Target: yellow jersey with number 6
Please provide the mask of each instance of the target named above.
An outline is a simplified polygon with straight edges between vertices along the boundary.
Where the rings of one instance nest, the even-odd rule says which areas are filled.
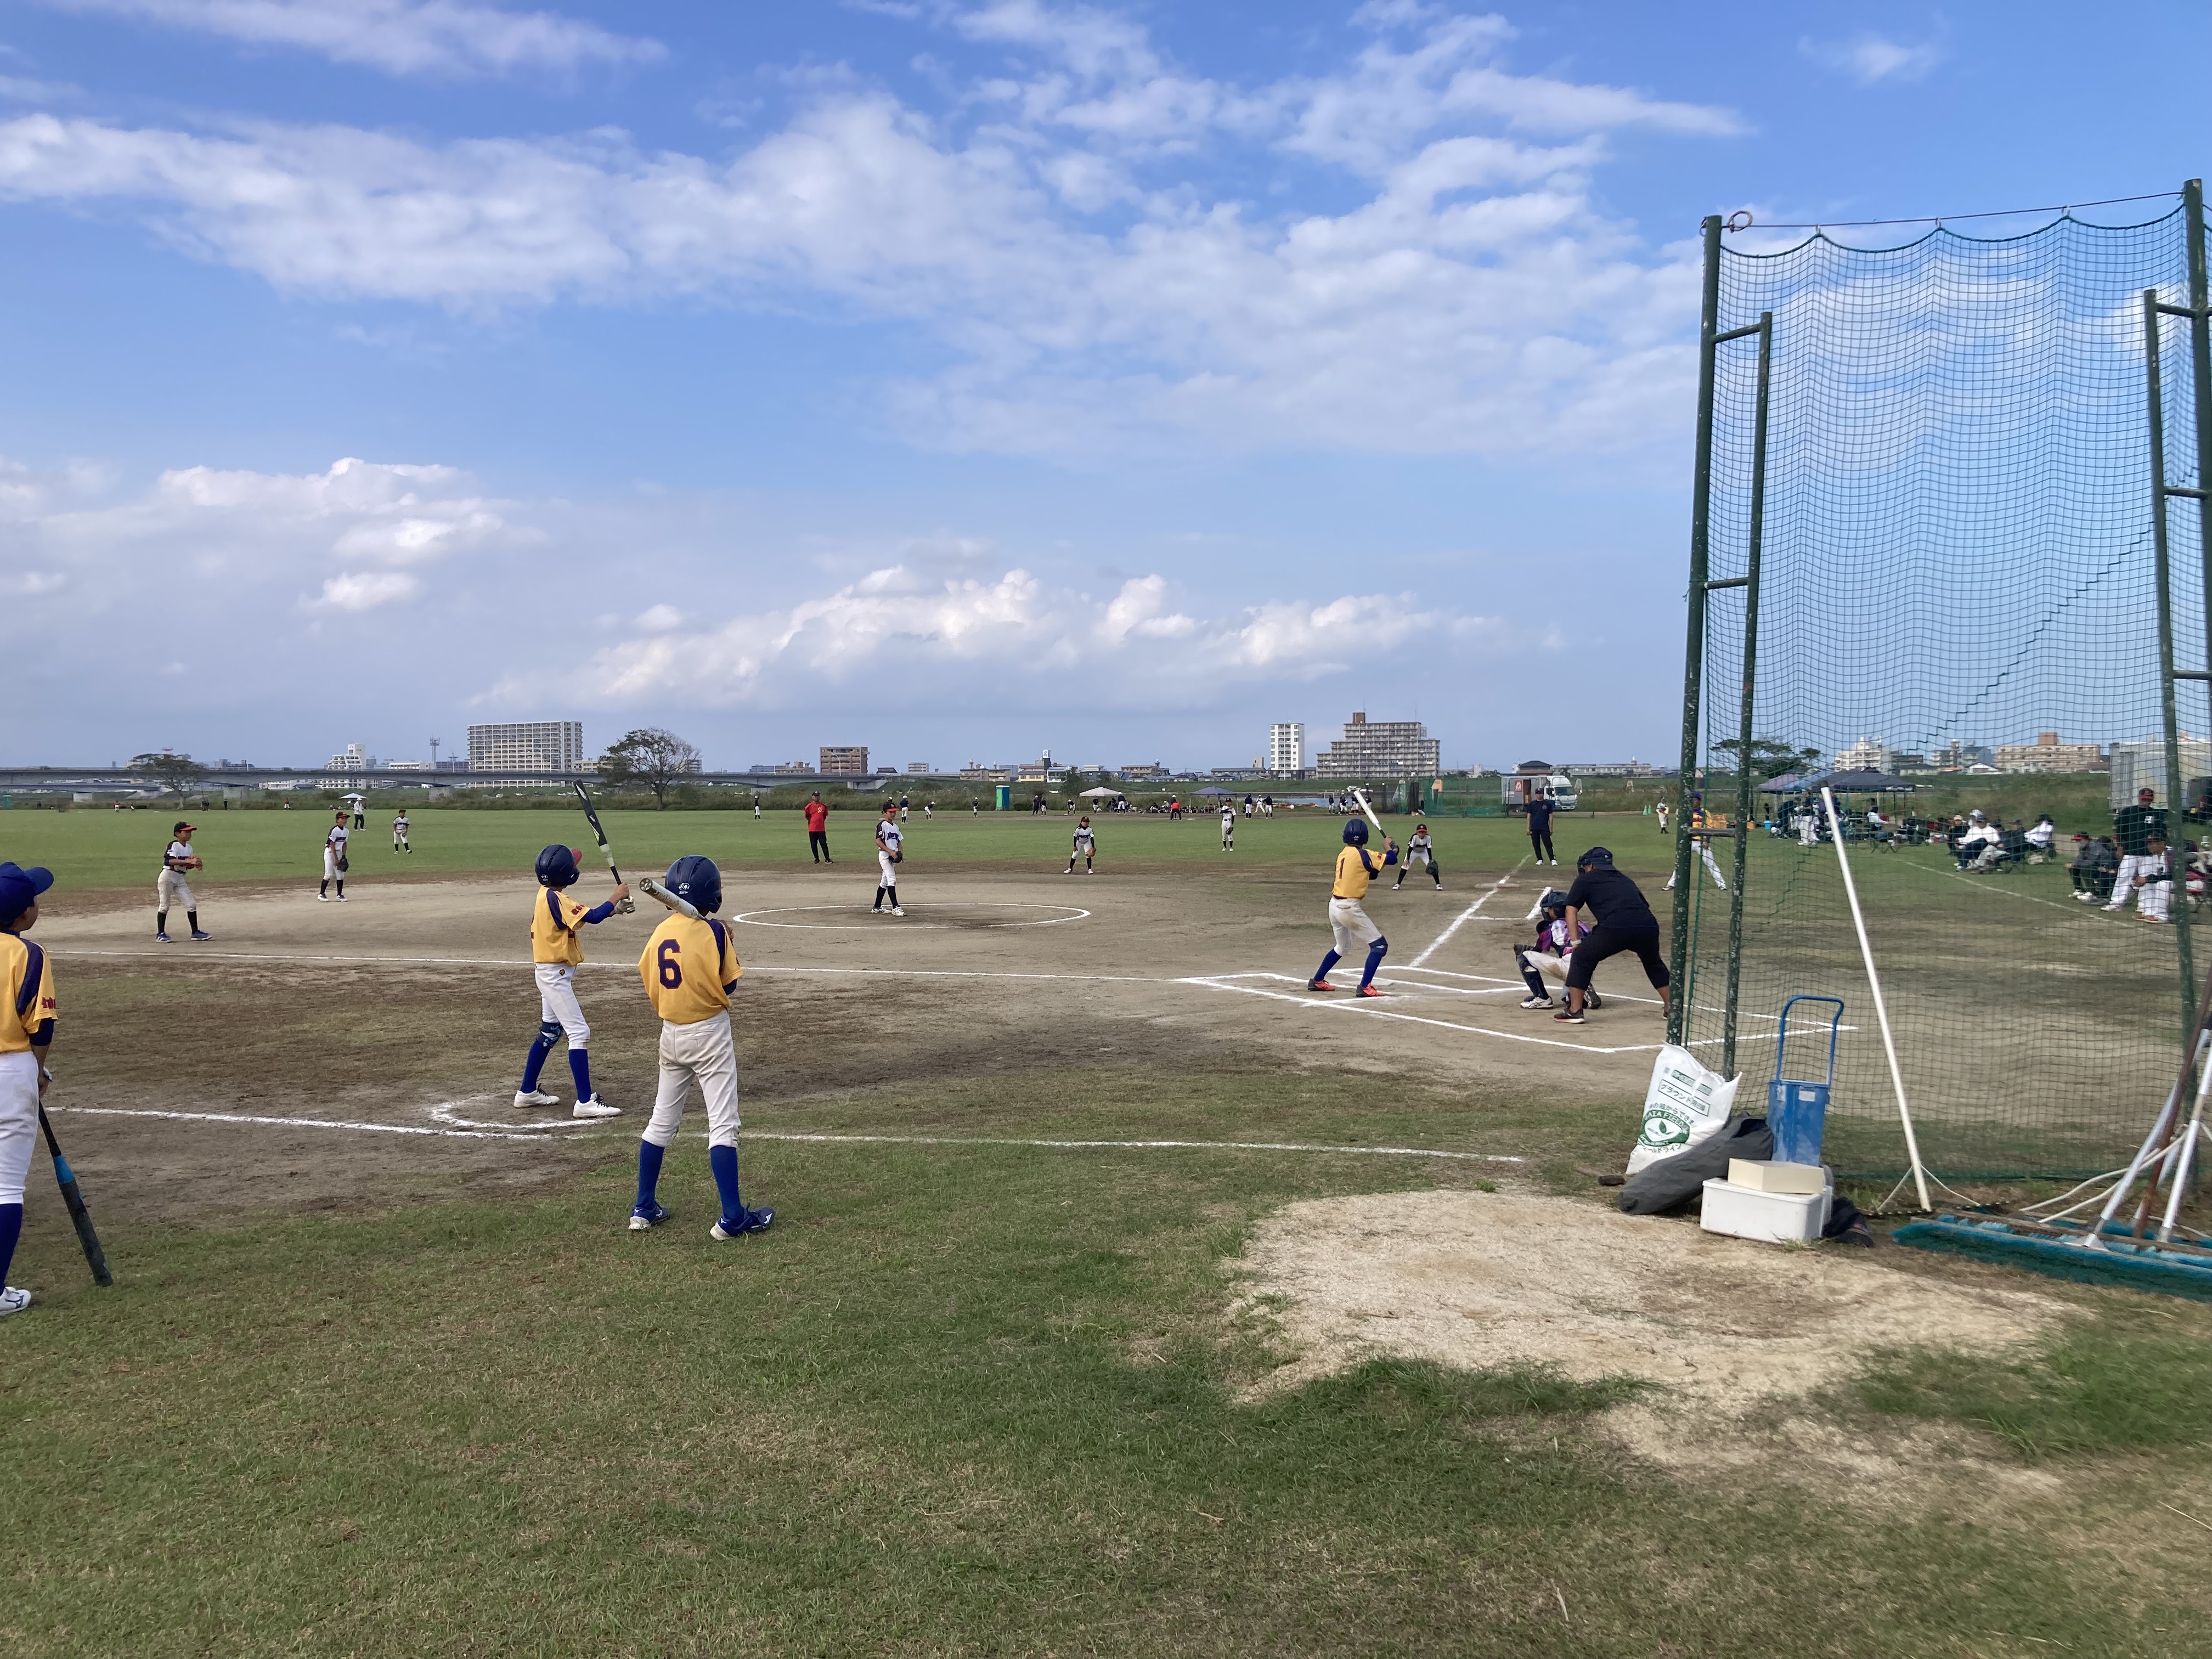
[[[697,1024],[728,1009],[729,996],[742,972],[726,924],[713,918],[696,919],[672,914],[655,930],[640,959],[640,973],[647,994],[659,1017],[666,1023],[681,1025]]]

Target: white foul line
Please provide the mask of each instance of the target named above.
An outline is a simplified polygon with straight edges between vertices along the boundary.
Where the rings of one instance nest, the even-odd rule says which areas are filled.
[[[795,1143],[1007,1146],[1061,1150],[1220,1150],[1427,1158],[1512,1164],[1526,1161],[1518,1156],[1400,1146],[1367,1146],[1298,1143],[1259,1143],[1164,1139],[1139,1140],[1076,1140],[995,1137],[957,1137],[890,1134],[783,1132],[744,1129],[740,1133],[744,1139]],[[149,1109],[49,1106],[48,1111],[262,1127],[284,1127],[451,1138],[516,1139],[546,1144],[542,1133],[441,1128],[359,1121]],[[433,1108],[434,1114],[451,1108]]]
[[[439,958],[368,955],[354,958],[252,952],[181,952],[177,951],[63,949],[50,953],[63,957],[156,957],[167,960],[224,960],[305,964],[343,969],[385,965],[532,968],[534,963],[518,959],[478,958]],[[785,974],[1062,981],[1090,982],[1129,982],[1176,985],[1185,981],[1172,975],[1133,975],[976,970],[753,965],[743,969],[746,975]],[[635,963],[587,961],[575,966],[635,973]]]
[[[1372,1000],[1325,1000],[1311,995],[1301,995],[1227,982],[1226,975],[1218,978],[1195,977],[1186,983],[1287,1002],[1308,1009],[1355,1012],[1374,1018],[1416,1023],[1447,1030],[1544,1046],[1558,1047],[1585,1054],[1622,1054],[1655,1051],[1663,1045],[1654,1043],[1611,1047],[1544,1038],[1381,1009]],[[1291,976],[1271,973],[1235,976],[1270,978],[1296,984]]]
[[[1474,916],[1487,901],[1509,883],[1522,866],[1528,861],[1525,854],[1509,874],[1494,883],[1491,890],[1476,900],[1449,924],[1438,937],[1407,965],[1412,968],[1419,968],[1447,942],[1464,922]]]

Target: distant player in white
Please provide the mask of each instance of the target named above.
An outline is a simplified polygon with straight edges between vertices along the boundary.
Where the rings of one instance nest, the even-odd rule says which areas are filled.
[[[356,793],[351,793],[344,797],[351,805],[352,815],[352,828],[366,829],[368,825],[365,812],[366,796]]]
[[[1441,872],[1434,854],[1431,835],[1425,822],[1417,822],[1399,866],[1399,872],[1393,887],[1394,891],[1404,885],[1405,879],[1417,860],[1425,866],[1431,876],[1437,890],[1441,890]]]
[[[173,827],[173,838],[165,853],[164,866],[157,879],[157,942],[171,942],[167,929],[167,913],[179,903],[186,910],[191,939],[205,941],[212,937],[199,928],[195,900],[187,878],[188,872],[203,867],[203,862],[189,844],[196,827],[180,819]]]
[[[898,824],[896,804],[887,800],[884,805],[882,819],[876,827],[876,840],[878,849],[879,884],[872,910],[879,914],[888,901],[890,914],[896,917],[905,915],[899,902],[896,889],[896,865],[902,860],[902,833]]]
[[[1223,851],[1234,850],[1234,836],[1236,825],[1237,813],[1235,802],[1231,799],[1224,801],[1221,817]]]
[[[403,808],[396,813],[392,823],[392,849],[395,853],[404,852],[411,854],[411,847],[409,838],[409,821],[406,811]]]
[[[347,809],[341,808],[337,811],[335,823],[326,834],[323,849],[323,878],[319,891],[319,899],[327,902],[331,897],[330,888],[335,881],[337,901],[344,902],[344,877],[347,866],[346,849],[349,835]]]
[[[1073,851],[1064,874],[1073,873],[1079,858],[1085,863],[1086,873],[1094,873],[1095,837],[1089,816],[1081,817],[1073,836]]]

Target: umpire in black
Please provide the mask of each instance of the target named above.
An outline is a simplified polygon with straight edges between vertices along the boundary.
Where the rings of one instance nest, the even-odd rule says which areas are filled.
[[[1570,939],[1576,936],[1579,912],[1587,908],[1595,925],[1571,955],[1566,978],[1566,1007],[1553,1017],[1561,1023],[1585,1023],[1584,1006],[1595,969],[1605,958],[1625,952],[1635,952],[1662,1001],[1662,1012],[1670,1012],[1669,970],[1660,953],[1658,921],[1635,882],[1614,868],[1611,851],[1601,846],[1589,848],[1577,859],[1577,876],[1565,897],[1565,916]]]

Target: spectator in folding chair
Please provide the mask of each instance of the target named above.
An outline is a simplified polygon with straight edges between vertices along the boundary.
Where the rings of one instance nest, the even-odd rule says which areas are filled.
[[[1978,808],[1970,813],[1966,828],[1954,842],[1956,868],[1960,871],[1984,872],[1997,867],[2002,833]]]
[[[2051,816],[2046,811],[2039,815],[2038,821],[2026,831],[2031,862],[2041,862],[2055,854],[2057,833]]]
[[[2148,842],[2148,849],[2135,881],[2137,893],[2137,918],[2143,921],[2161,924],[2169,923],[2174,884],[2167,846],[2162,839],[2154,836]]]

